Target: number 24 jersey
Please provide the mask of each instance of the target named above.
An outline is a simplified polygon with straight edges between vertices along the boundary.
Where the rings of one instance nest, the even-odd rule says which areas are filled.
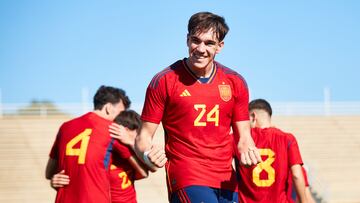
[[[249,120],[248,109],[248,90],[245,80],[236,72],[216,62],[212,74],[207,83],[201,83],[186,64],[185,59],[176,62],[167,68],[155,75],[148,87],[144,106],[142,114],[142,120],[154,123],[158,123],[162,122],[165,133],[165,148],[168,159],[166,167],[168,182],[168,187],[171,192],[184,187],[192,185],[200,185],[218,188],[229,189],[235,191],[237,186],[235,176],[231,166],[232,158],[232,138],[229,134],[232,122],[237,121]]]

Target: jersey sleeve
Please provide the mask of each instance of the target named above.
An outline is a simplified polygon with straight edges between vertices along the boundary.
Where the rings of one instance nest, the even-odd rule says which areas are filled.
[[[296,139],[293,135],[289,134],[288,139],[288,151],[289,165],[291,166],[297,164],[303,165],[301,164],[303,164],[299,148]]]
[[[154,77],[150,83],[147,88],[145,100],[143,109],[141,117],[142,120],[145,121],[154,123],[159,124],[162,118],[165,106],[166,98],[166,88],[165,79],[161,72],[154,76]]]
[[[133,154],[131,149],[128,148],[130,147],[123,145],[125,144],[122,144],[117,141],[115,141],[113,145],[113,151],[117,153],[117,155],[121,158],[127,159],[133,155],[131,154]]]
[[[305,182],[305,186],[308,187],[309,185],[307,174],[307,173],[304,167],[302,165],[302,170]]]
[[[248,87],[245,80],[241,75],[237,74],[234,77],[234,88],[235,96],[234,94],[235,104],[233,116],[233,120],[234,122],[239,121],[244,121],[249,120],[249,113],[248,108],[249,98],[249,94]]]

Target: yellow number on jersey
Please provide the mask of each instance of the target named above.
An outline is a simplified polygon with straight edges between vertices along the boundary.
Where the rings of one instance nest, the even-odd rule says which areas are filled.
[[[91,132],[92,134],[92,129],[85,129],[84,131],[69,141],[66,146],[66,155],[69,156],[78,156],[78,164],[84,164],[85,162],[86,154],[89,141],[90,137]],[[81,148],[74,148],[74,146],[79,142],[81,142],[80,147]]]
[[[194,106],[195,110],[199,111],[199,109],[201,110],[199,114],[195,120],[194,122],[194,126],[206,126],[208,121],[209,122],[214,122],[215,124],[215,126],[219,126],[219,105],[215,105],[206,116],[207,122],[200,121],[203,116],[205,115],[206,111],[206,105],[204,104],[195,104]]]
[[[128,177],[126,173],[127,172],[122,171],[124,172],[119,173],[119,176],[122,180],[121,188],[124,189],[128,188],[132,183],[130,179]]]
[[[254,184],[258,186],[259,187],[268,187],[272,185],[275,181],[275,171],[273,167],[271,165],[275,160],[275,153],[270,149],[259,149],[261,157],[262,156],[267,156],[267,159],[264,161],[258,164],[253,170],[253,171],[252,175]],[[260,174],[264,169],[268,175],[268,179],[264,180],[260,180]]]

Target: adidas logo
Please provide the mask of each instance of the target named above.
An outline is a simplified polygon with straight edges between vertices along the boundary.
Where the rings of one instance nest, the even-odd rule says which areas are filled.
[[[191,95],[187,89],[186,89],[180,94],[180,98],[181,97],[191,96]]]

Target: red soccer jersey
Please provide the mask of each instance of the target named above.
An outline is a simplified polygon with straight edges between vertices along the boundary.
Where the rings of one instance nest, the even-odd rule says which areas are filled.
[[[126,146],[115,141],[114,145],[114,149],[117,151],[113,153],[113,157],[112,162],[110,169],[110,177],[111,193],[111,197],[112,203],[136,203],[136,192],[134,186],[134,179],[135,173],[133,168],[129,164],[128,160],[133,154],[131,150]]]
[[[286,133],[276,128],[253,128],[251,132],[253,138],[262,158],[263,162],[255,166],[248,167],[242,166],[239,167],[240,178],[239,187],[239,202],[246,203],[288,203],[287,194],[287,183],[290,167],[296,164],[302,164],[302,160],[297,142],[295,138],[292,134]]]
[[[64,123],[60,128],[57,137],[50,153],[50,158],[58,160],[58,171],[65,170],[65,174],[70,176],[70,184],[57,190],[56,202],[67,203],[87,203],[110,202],[110,187],[108,173],[113,140],[109,135],[109,126],[111,122],[91,112],[80,117]]]
[[[198,79],[190,70],[185,63],[185,59],[178,61],[155,76],[147,88],[146,98],[141,118],[145,121],[154,123],[158,123],[162,122],[165,133],[165,148],[168,159],[166,166],[168,188],[170,192],[191,185],[199,185],[232,190],[234,192],[237,188],[237,183],[234,171],[231,165],[232,161],[232,137],[229,135],[231,124],[236,121],[248,120],[248,91],[246,83],[242,77],[237,73],[215,62],[214,70],[208,82],[202,84]]]

